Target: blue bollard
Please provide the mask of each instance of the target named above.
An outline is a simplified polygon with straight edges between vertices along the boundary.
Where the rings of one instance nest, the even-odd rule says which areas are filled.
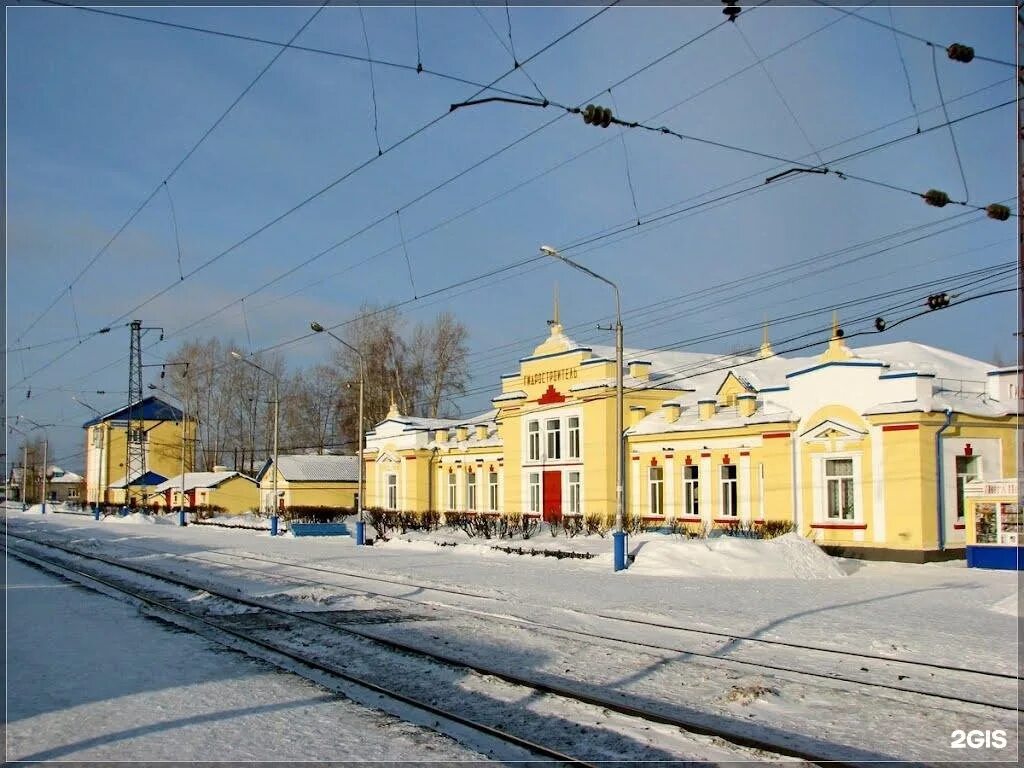
[[[121,507],[119,512],[119,516],[124,517],[128,516],[129,512],[128,513],[128,508],[126,505]]]
[[[270,519],[270,536],[278,536],[279,517],[276,515],[272,515]]]
[[[357,546],[361,546],[365,545],[365,521],[356,521],[355,526],[355,542]]]
[[[178,523],[179,527],[186,527],[186,522],[185,509],[181,506],[178,513]]]
[[[100,509],[98,505],[93,505],[93,514],[94,520],[99,521],[100,517]]]
[[[613,539],[613,553],[614,571],[617,572],[626,569],[626,550],[627,534],[623,531],[617,531],[612,533]]]
[[[45,499],[42,504],[41,514],[46,514],[46,504]]]

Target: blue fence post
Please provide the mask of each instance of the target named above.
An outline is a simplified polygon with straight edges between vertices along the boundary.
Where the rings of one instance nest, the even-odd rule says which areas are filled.
[[[365,521],[356,521],[355,526],[355,542],[357,546],[361,546],[365,545]]]
[[[119,516],[124,517],[128,516],[129,513],[127,505],[123,505],[120,509],[119,514]]]
[[[41,514],[46,514],[46,500],[44,499],[42,503]]]
[[[92,506],[94,520],[98,521],[100,518],[100,510],[99,505],[94,503]]]
[[[270,536],[278,536],[279,517],[276,515],[272,515],[270,519]]]
[[[614,571],[617,572],[626,568],[626,545],[627,535],[625,531],[616,531],[612,533],[613,541],[613,555]]]
[[[183,506],[179,508],[178,519],[178,523],[179,527],[186,527],[186,516],[185,509]]]

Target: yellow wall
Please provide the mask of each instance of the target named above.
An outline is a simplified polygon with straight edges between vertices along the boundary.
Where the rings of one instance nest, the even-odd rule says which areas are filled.
[[[354,507],[358,486],[357,482],[286,481],[278,472],[278,492],[284,492],[283,503],[285,507],[308,506],[343,507]],[[261,498],[266,498],[273,490],[273,473],[278,471],[274,468],[265,474],[260,483]]]

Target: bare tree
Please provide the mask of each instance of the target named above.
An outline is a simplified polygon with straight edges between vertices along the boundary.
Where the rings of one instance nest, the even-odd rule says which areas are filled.
[[[411,346],[414,361],[412,367],[421,383],[422,397],[420,405],[424,413],[431,418],[438,418],[442,403],[446,398],[464,393],[468,378],[466,367],[468,329],[449,312],[441,312],[431,324],[421,324],[415,329]]]

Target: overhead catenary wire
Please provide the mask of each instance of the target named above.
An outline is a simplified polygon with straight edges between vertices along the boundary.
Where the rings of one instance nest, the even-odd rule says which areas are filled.
[[[743,24],[735,24],[733,25],[746,47],[754,58],[774,91],[808,146],[817,159],[820,165],[824,164],[823,159],[801,123],[763,59],[758,53],[743,30]]]
[[[917,106],[915,102],[910,76],[900,42],[899,37],[893,28],[892,34],[898,57],[907,87],[908,96],[911,106],[917,119],[917,123],[918,131],[920,131],[920,124]],[[895,27],[894,13],[891,3],[888,7],[888,11],[891,24]]]
[[[893,25],[878,21],[822,0],[812,0],[817,4],[878,27],[890,30],[895,34],[914,40],[934,48],[938,47],[946,50],[950,47],[909,32]],[[1010,67],[1017,68],[1015,63],[975,53],[972,58],[979,60]]]
[[[370,88],[373,113],[373,129],[379,156],[383,154],[381,147],[379,132],[378,110],[372,57],[365,17],[363,10],[362,3],[357,1],[357,7],[360,19],[362,31],[368,63]]]
[[[320,197],[377,160],[413,139],[447,117],[451,112],[444,112],[383,149],[382,153],[365,160],[306,197],[195,267],[184,276],[183,280],[176,281],[160,289],[121,315],[112,324],[129,317],[179,285],[184,280],[191,278]],[[622,1],[613,0],[595,13],[585,18],[540,48],[522,63],[527,63],[541,55]],[[15,386],[47,369],[73,349],[69,348],[65,352],[36,369]],[[514,69],[501,74],[490,83],[478,90],[477,95],[487,90],[515,71]],[[160,189],[159,184],[153,194]],[[387,219],[389,213],[380,220]],[[363,229],[368,229],[379,221]]]
[[[172,178],[225,119],[262,78],[290,46],[315,19],[330,0],[325,0],[270,60],[190,148],[185,154],[132,212],[106,243],[94,255],[67,285],[72,288],[103,255],[136,218],[148,205],[166,183]],[[65,291],[61,290],[50,304],[27,325],[16,338],[16,342],[24,338],[57,303]],[[88,8],[82,10],[98,10]]]
[[[691,44],[702,38],[711,32],[723,26],[724,22],[714,26],[700,34],[696,37],[685,42],[680,46],[672,50],[631,74],[621,80],[612,87],[616,87],[627,80],[640,74],[648,69],[652,66],[663,61],[669,56],[674,54]],[[811,36],[841,21],[847,17],[838,17],[837,19],[822,26],[785,45],[762,59],[765,60],[771,58],[787,50],[809,38]],[[714,87],[723,83],[752,67],[757,65],[755,63],[739,70],[721,79],[707,88],[701,90],[680,102],[678,102],[668,109],[676,108],[688,100],[696,97],[706,92],[709,88]],[[164,25],[168,25],[173,27],[178,26],[182,28],[197,31],[210,31],[191,27],[184,25],[176,25],[166,22],[157,22]],[[138,21],[158,21],[141,17],[128,17]],[[104,13],[104,12],[94,8],[80,8],[80,10],[94,11]],[[308,50],[301,46],[291,45],[292,49],[297,50]],[[124,14],[120,14],[114,13],[115,16],[124,16]],[[270,42],[270,44],[277,45],[282,44]],[[116,237],[120,232],[114,234],[116,239]]]
[[[949,134],[954,154],[960,174],[964,190],[964,200],[967,201],[970,197],[965,172],[956,139],[954,129],[952,125],[948,125]],[[935,47],[931,47],[931,55],[932,65],[936,87],[944,116],[948,124],[949,119],[939,73],[937,62]]]

